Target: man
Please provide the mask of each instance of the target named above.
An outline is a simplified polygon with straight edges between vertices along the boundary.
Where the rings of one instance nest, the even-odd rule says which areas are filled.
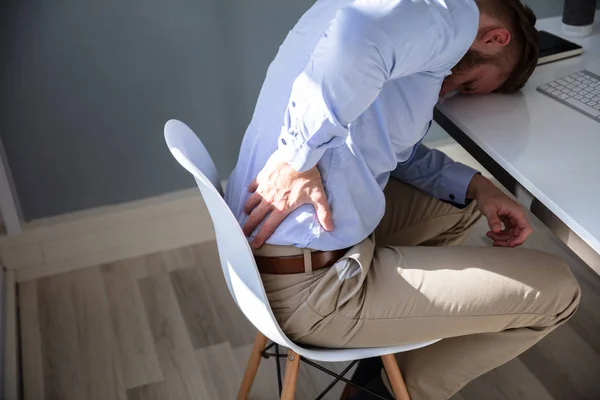
[[[297,343],[328,347],[363,347],[395,345],[443,338],[436,344],[397,356],[413,400],[447,399],[474,378],[516,357],[574,314],[581,292],[567,266],[549,254],[512,248],[523,243],[532,231],[522,208],[475,171],[419,144],[431,123],[433,109],[440,95],[456,90],[465,93],[512,92],[523,86],[538,61],[534,15],[517,0],[318,0],[290,32],[270,66],[254,114],[243,141],[239,161],[227,185],[226,199],[251,241],[270,304],[284,332]],[[459,244],[482,213],[487,219],[495,248],[449,247]]]

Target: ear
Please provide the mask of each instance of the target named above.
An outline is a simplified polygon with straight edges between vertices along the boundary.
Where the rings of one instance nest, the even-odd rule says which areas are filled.
[[[481,41],[487,45],[498,46],[502,47],[506,46],[510,43],[511,37],[510,33],[507,29],[503,28],[494,28],[487,31],[481,35]]]

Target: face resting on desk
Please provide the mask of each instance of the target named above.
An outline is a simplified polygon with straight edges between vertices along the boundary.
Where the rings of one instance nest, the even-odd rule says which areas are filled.
[[[472,66],[464,70],[454,70],[461,65],[459,64],[453,70],[452,74],[445,78],[440,91],[440,97],[454,91],[458,91],[467,94],[478,94],[491,93],[500,87],[505,80],[503,71],[499,66],[489,63]]]
[[[516,68],[523,69],[522,65],[518,66],[519,52],[523,47],[523,43],[517,43],[510,31],[499,19],[490,16],[480,7],[480,17],[478,31],[474,42],[458,64],[452,68],[452,72],[443,82],[440,92],[440,97],[455,91],[468,94],[481,94],[488,93],[499,90]]]

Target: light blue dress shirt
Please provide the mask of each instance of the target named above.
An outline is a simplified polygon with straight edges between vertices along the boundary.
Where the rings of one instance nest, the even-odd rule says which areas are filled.
[[[417,187],[437,198],[459,204],[464,203],[468,184],[476,171],[420,144],[428,129],[443,80],[472,44],[478,28],[478,8],[472,0],[318,0],[303,16],[286,38],[269,68],[250,124],[243,139],[238,162],[228,182],[225,199],[242,226],[245,222],[244,205],[249,195],[247,188],[271,156],[285,160],[296,170],[305,171],[318,164],[333,216],[334,230],[328,233],[319,225],[313,205],[305,205],[289,215],[266,243],[326,250],[346,248],[359,242],[372,233],[383,217],[385,206],[383,189],[391,176]]]

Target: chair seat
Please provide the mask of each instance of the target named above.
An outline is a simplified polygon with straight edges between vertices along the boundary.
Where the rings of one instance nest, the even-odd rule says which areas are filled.
[[[358,348],[345,348],[341,349],[313,347],[303,347],[298,345],[294,346],[293,350],[303,357],[316,361],[329,362],[343,362],[357,360],[391,354],[399,353],[409,351],[428,346],[440,340],[438,339],[425,342],[413,343],[404,345],[380,347]],[[285,343],[280,345],[288,347]]]

